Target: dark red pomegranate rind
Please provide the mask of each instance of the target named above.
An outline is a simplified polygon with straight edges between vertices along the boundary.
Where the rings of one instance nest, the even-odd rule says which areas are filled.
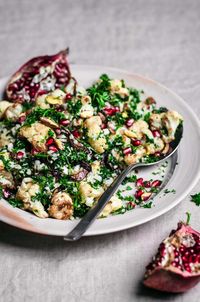
[[[161,268],[158,268],[154,270],[154,271],[148,278],[143,281],[144,285],[150,288],[156,289],[157,290],[166,292],[179,293],[184,292],[190,289],[196,285],[200,280],[200,276],[195,276],[185,277],[179,274],[175,273],[171,271],[167,271]]]
[[[195,286],[200,280],[200,233],[194,230],[189,226],[180,222],[176,231],[172,231],[169,237],[166,238],[160,245],[157,253],[153,260],[146,268],[145,278],[143,282],[145,286],[161,291],[177,293],[184,292]]]
[[[12,76],[7,85],[6,93],[8,100],[15,102],[28,102],[35,101],[36,97],[40,94],[47,92],[52,91],[57,88],[61,88],[63,86],[67,86],[71,78],[71,74],[67,60],[68,48],[56,54],[51,56],[47,55],[34,58],[30,60],[26,63]],[[41,68],[46,71],[41,76]],[[44,84],[48,82],[50,84]]]

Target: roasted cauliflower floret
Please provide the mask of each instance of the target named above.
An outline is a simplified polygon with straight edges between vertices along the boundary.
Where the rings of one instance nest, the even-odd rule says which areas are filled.
[[[106,206],[104,208],[100,215],[100,217],[106,217],[113,212],[114,212],[121,208],[122,206],[122,202],[115,194],[110,200]]]
[[[146,122],[142,120],[139,120],[135,122],[129,129],[125,129],[124,132],[124,134],[128,137],[138,139],[142,139],[142,138],[145,133],[146,136],[147,132],[150,133],[149,127],[147,123]]]
[[[162,119],[163,126],[167,129],[168,134],[167,135],[163,135],[163,140],[166,142],[164,143],[169,143],[175,139],[175,135],[177,128],[178,127],[180,123],[183,119],[181,115],[175,111],[170,111],[166,112]]]
[[[153,153],[161,151],[163,150],[165,145],[162,139],[157,137],[155,138],[154,139],[154,143],[150,143],[145,145],[147,153],[148,154],[155,154]]]
[[[69,194],[65,192],[56,192],[58,193],[54,193],[51,200],[51,204],[48,210],[50,217],[61,220],[66,220],[71,218],[73,214],[73,203],[71,198]]]
[[[35,100],[37,106],[43,109],[47,109],[50,108],[50,104],[48,102],[47,104],[46,98],[47,94],[42,94],[44,95],[40,95],[36,98],[36,102]]]
[[[23,203],[24,209],[28,210],[32,212],[37,216],[41,218],[47,218],[48,216],[47,212],[45,211],[43,206],[41,202],[37,200],[33,201],[32,199],[36,194],[40,192],[40,188],[38,184],[34,182],[31,178],[24,178],[22,182],[20,187],[18,189],[16,196],[16,198],[22,201]]]
[[[100,117],[101,116],[94,116],[87,119],[86,120],[84,124],[88,131],[89,142],[92,147],[99,153],[103,153],[107,148],[107,143],[105,137],[103,137],[103,132],[101,137],[101,129],[102,121]]]
[[[103,137],[101,137],[95,140],[91,138],[89,138],[89,142],[93,149],[97,152],[101,154],[107,149],[107,143],[105,138]]]
[[[44,152],[48,151],[47,150],[46,141],[49,136],[49,130],[53,131],[52,129],[46,126],[39,122],[36,122],[30,126],[24,126],[20,128],[19,134],[21,137],[25,137],[33,146],[33,147],[39,151]]]
[[[47,95],[45,99],[48,104],[53,105],[62,105],[64,103],[66,95],[67,94],[60,89],[55,89],[55,90]]]
[[[102,187],[101,187],[97,189],[92,188],[92,186],[91,185],[84,181],[83,180],[80,184],[79,190],[82,198],[83,202],[86,202],[88,198],[90,198],[94,199],[98,198],[102,195],[104,191]]]
[[[21,113],[23,112],[23,108],[21,104],[17,103],[13,104],[11,105],[13,106],[10,106],[6,109],[4,114],[5,118],[10,120],[15,121],[19,118]]]
[[[5,112],[8,107],[13,105],[14,104],[7,101],[3,100],[1,101],[0,102],[0,118],[2,118],[3,117]]]
[[[11,173],[7,171],[3,170],[1,170],[0,173],[0,186],[4,188],[10,188],[10,189],[14,188],[15,184],[14,183],[13,177]]]
[[[3,159],[8,160],[9,158],[9,153],[5,151],[1,151],[3,152],[0,152],[0,157],[3,157]],[[0,159],[0,170],[4,170],[4,164],[2,159]]]
[[[124,160],[127,165],[133,164],[137,162],[145,155],[146,151],[144,147],[143,146],[139,146],[137,149],[136,153],[132,154],[129,154],[124,156]]]
[[[123,98],[127,97],[129,94],[129,92],[127,88],[123,87],[122,86],[122,81],[115,79],[116,80],[111,80],[110,83],[110,90],[113,94],[117,94]]]
[[[150,121],[150,126],[152,130],[161,129],[162,129],[163,126],[162,121],[163,116],[164,118],[165,113],[152,113],[150,116],[149,123]]]
[[[81,100],[82,106],[80,110],[80,116],[83,118],[88,118],[92,117],[94,113],[94,109],[91,103],[91,100],[90,96],[86,96],[88,95],[84,96],[83,96]]]

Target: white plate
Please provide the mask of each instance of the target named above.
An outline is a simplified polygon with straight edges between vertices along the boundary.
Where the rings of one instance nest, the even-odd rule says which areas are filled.
[[[126,214],[113,216],[103,219],[98,219],[90,228],[85,235],[99,235],[118,231],[130,228],[141,224],[151,220],[165,213],[177,205],[187,195],[198,180],[200,173],[200,125],[198,119],[186,103],[177,95],[168,89],[156,82],[136,74],[132,74],[121,70],[105,67],[77,65],[72,65],[72,73],[78,81],[81,86],[88,87],[92,83],[103,73],[107,73],[111,78],[124,79],[127,85],[135,88],[144,90],[144,93],[155,98],[159,106],[163,106],[178,111],[184,118],[184,133],[179,150],[178,157],[178,164],[167,186],[167,188],[176,190],[176,194],[168,194],[159,198],[162,192],[154,198],[154,206],[150,209],[139,208],[125,213]],[[66,234],[76,225],[77,221],[61,221],[49,218],[47,219],[41,219],[28,212],[10,206],[5,200],[0,201],[0,219],[5,222],[19,228],[43,234],[62,236]],[[0,82],[0,93],[2,94],[7,80],[3,78]],[[150,178],[152,170],[148,169],[142,172],[146,178]]]

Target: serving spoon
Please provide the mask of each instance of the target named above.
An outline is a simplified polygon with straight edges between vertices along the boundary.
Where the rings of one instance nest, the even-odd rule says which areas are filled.
[[[135,169],[135,168],[152,166],[156,164],[160,163],[165,160],[172,156],[177,150],[181,140],[183,133],[183,127],[182,122],[178,127],[176,131],[175,138],[169,145],[170,145],[168,153],[164,155],[158,157],[158,160],[148,163],[142,162],[133,164],[126,167],[119,176],[117,176],[113,182],[106,190],[101,196],[97,203],[96,202],[95,206],[90,209],[75,227],[72,231],[70,231],[65,237],[64,235],[64,240],[69,241],[75,241],[81,238],[82,236],[102,211],[106,204],[108,203],[112,196],[117,190],[119,186],[131,171]]]

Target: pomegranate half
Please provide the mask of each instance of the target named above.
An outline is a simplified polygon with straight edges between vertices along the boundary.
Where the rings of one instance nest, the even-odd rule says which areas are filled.
[[[145,278],[143,283],[148,287],[162,291],[178,293],[183,292],[191,288],[197,284],[200,280],[200,233],[194,230],[187,224],[180,222],[178,226],[177,230],[171,232],[171,233],[160,245],[157,253],[153,260],[146,268]]]
[[[61,88],[59,87],[65,86],[70,82],[71,75],[67,59],[68,50],[66,49],[56,54],[51,56],[47,55],[34,58],[30,60],[26,63],[12,76],[7,85],[6,90],[7,97],[10,101],[19,102],[30,102],[36,99],[37,95],[52,91],[56,88]]]

